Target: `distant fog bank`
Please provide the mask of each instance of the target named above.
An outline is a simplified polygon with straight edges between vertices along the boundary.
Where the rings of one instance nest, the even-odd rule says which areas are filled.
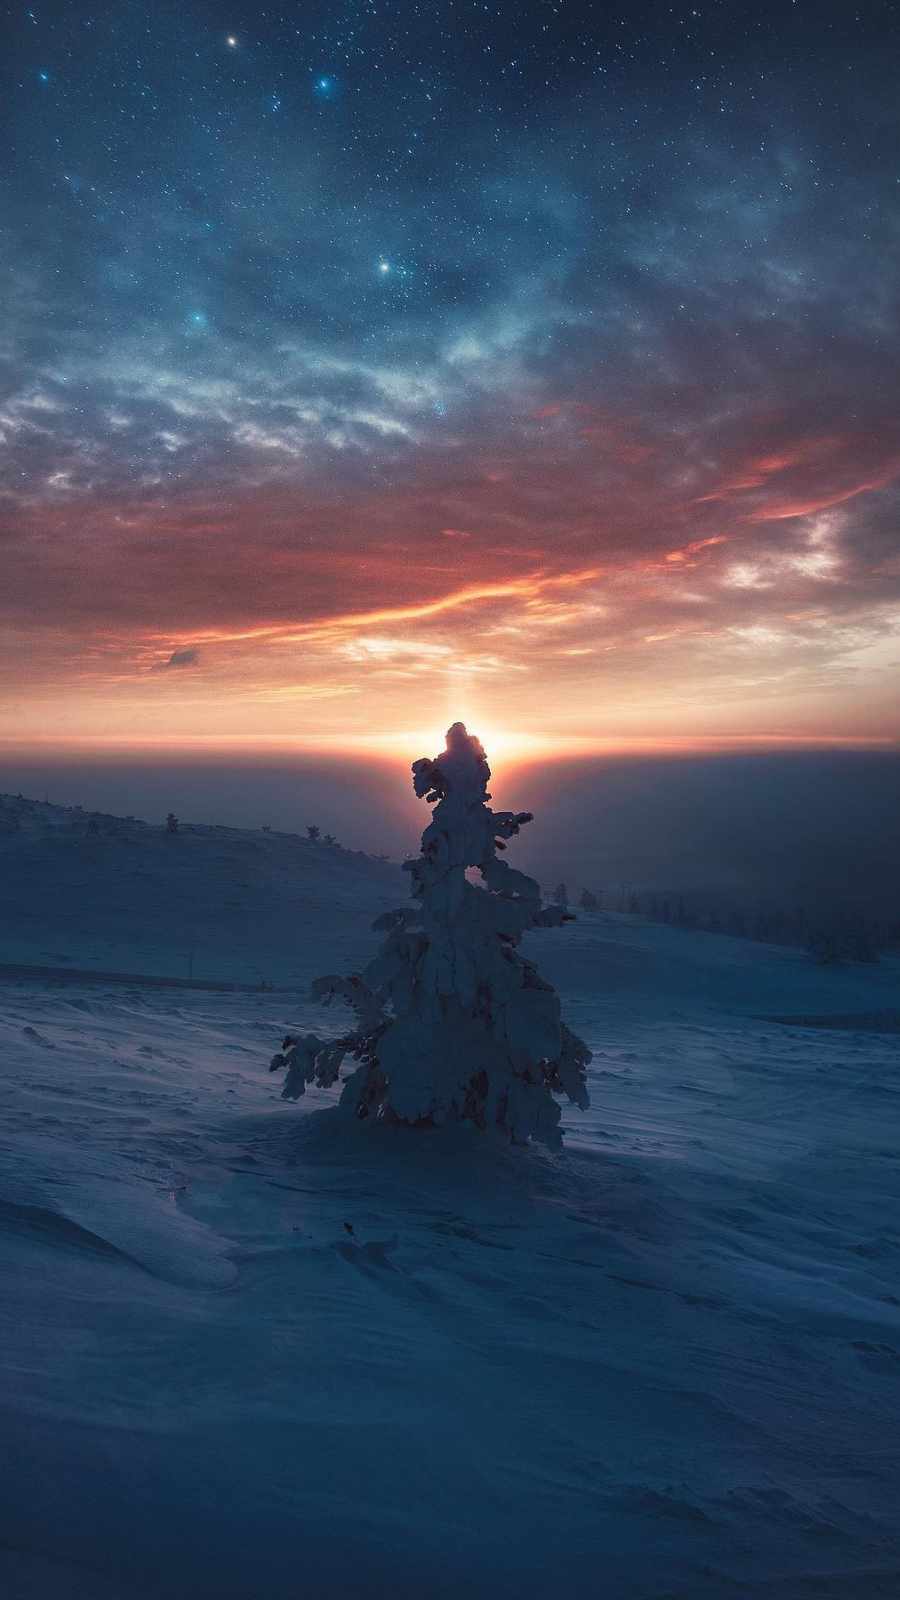
[[[492,786],[495,808],[533,809],[536,820],[512,843],[510,858],[549,885],[563,877],[575,895],[585,886],[617,892],[623,885],[646,891],[722,894],[760,903],[816,902],[865,904],[888,915],[900,910],[900,752],[808,752],[619,757],[497,766]],[[414,849],[428,813],[412,794],[406,762],[287,754],[206,754],[9,747],[0,751],[0,790],[162,823],[170,809],[186,820],[298,831],[314,823],[350,847],[401,857]],[[431,752],[409,751],[409,759]]]

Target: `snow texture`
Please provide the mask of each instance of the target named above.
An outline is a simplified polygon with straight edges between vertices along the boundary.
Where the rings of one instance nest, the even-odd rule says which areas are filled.
[[[311,1086],[300,1106],[286,1106],[260,1061],[267,1037],[317,1032],[318,1008],[300,998],[316,969],[361,969],[373,946],[359,907],[374,917],[402,881],[286,836],[163,834],[160,824],[93,841],[67,831],[42,843],[23,826],[4,858],[5,960],[89,949],[135,973],[161,971],[175,916],[164,899],[180,870],[203,905],[222,908],[228,879],[256,861],[253,931],[299,975],[291,992],[208,994],[133,985],[0,979],[0,1595],[15,1600],[545,1600],[894,1600],[900,1592],[900,1095],[896,957],[876,967],[819,968],[801,952],[599,912],[528,937],[592,1056],[588,1112],[564,1105],[565,1150],[490,1145],[471,1123],[419,1131],[341,1116],[330,1091]],[[242,973],[245,934],[237,911],[208,926],[217,964]],[[127,877],[129,914],[117,920],[107,853]]]
[[[561,1020],[558,996],[516,949],[525,930],[560,925],[568,919],[563,909],[543,909],[538,882],[501,861],[496,853],[532,818],[530,813],[494,812],[488,807],[490,770],[481,743],[458,721],[448,731],[445,750],[436,760],[418,759],[412,768],[415,793],[436,807],[421,840],[421,856],[405,863],[419,907],[385,914],[373,926],[387,935],[383,948],[360,975],[320,977],[312,988],[317,999],[344,1001],[357,1015],[354,1032],[328,1043],[315,1035],[287,1036],[270,1069],[287,1068],[283,1098],[299,1099],[310,1082],[326,1089],[336,1082],[347,1055],[360,1063],[344,1083],[340,1106],[359,1118],[371,1116],[422,1126],[469,1120],[482,1129],[499,1129],[517,1144],[533,1138],[553,1148],[561,1143],[559,1093],[584,1110],[588,1107],[585,1071],[591,1052]],[[469,868],[478,868],[484,888],[467,881]]]

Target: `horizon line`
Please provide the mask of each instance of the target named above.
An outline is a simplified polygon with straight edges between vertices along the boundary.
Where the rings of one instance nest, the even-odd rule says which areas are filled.
[[[877,751],[900,753],[900,735],[784,734],[779,733],[651,736],[551,735],[513,731],[501,734],[485,729],[485,746],[490,759],[492,747],[504,761],[520,764],[541,759],[558,760],[623,755],[680,755],[752,752]],[[346,734],[305,733],[301,734],[269,733],[200,734],[168,733],[135,735],[91,734],[0,734],[0,750],[56,751],[159,751],[167,748],[174,753],[274,751],[336,755],[362,750],[377,759],[393,760],[414,750],[440,749],[444,736],[410,730],[388,733]]]

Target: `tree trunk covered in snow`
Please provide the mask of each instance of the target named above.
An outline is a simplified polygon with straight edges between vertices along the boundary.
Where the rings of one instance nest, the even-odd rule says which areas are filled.
[[[522,1142],[532,1137],[554,1147],[560,1143],[558,1093],[586,1109],[585,1069],[591,1053],[561,1020],[558,996],[517,949],[522,933],[535,926],[556,926],[570,919],[562,908],[542,908],[539,885],[496,855],[531,817],[531,813],[492,812],[487,803],[490,772],[481,743],[458,722],[449,731],[444,754],[413,763],[414,792],[435,806],[417,858],[405,863],[419,907],[388,913],[373,925],[388,934],[382,949],[361,975],[321,978],[312,987],[316,998],[345,1000],[356,1012],[356,1029],[336,1041],[288,1038],[271,1068],[287,1067],[283,1098],[299,1098],[309,1081],[324,1087],[335,1083],[347,1055],[359,1063],[344,1083],[340,1105],[357,1116],[380,1116],[417,1125],[467,1119]],[[478,868],[485,887],[468,882],[466,871]]]

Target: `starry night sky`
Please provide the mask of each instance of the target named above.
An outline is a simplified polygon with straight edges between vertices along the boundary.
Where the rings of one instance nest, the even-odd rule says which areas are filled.
[[[900,338],[900,10],[889,4],[676,5],[321,3],[271,7],[84,1],[6,8],[3,51],[2,326],[0,333],[0,732],[7,735],[354,734],[444,725],[450,714],[478,716],[494,727],[598,738],[897,737],[900,648]]]

